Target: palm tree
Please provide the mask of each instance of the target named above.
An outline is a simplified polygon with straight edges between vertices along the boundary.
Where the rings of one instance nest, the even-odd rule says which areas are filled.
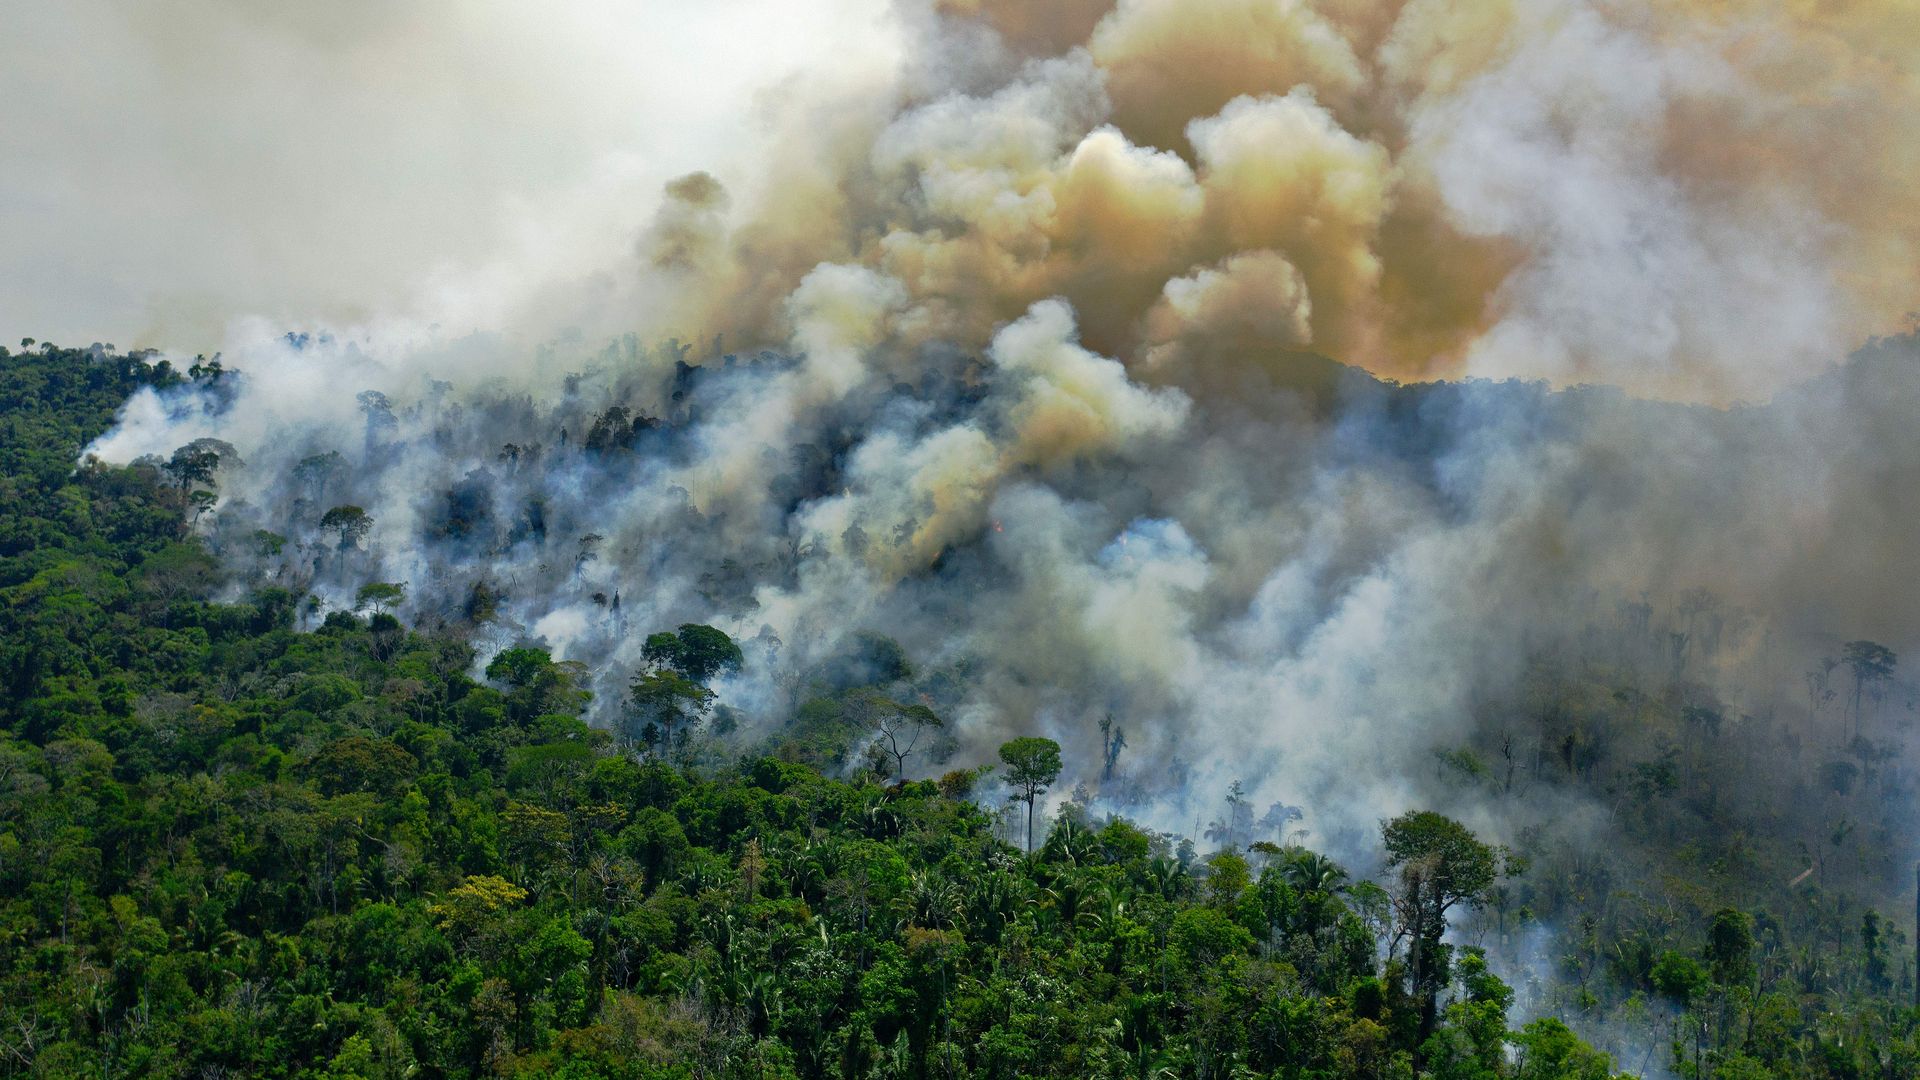
[[[904,902],[909,921],[913,925],[928,929],[955,929],[966,923],[966,898],[958,886],[934,873],[920,872],[912,875]]]
[[[1148,865],[1149,882],[1155,892],[1164,899],[1175,900],[1187,894],[1191,884],[1191,876],[1187,868],[1176,860],[1165,856],[1157,856]]]
[[[1016,878],[1002,870],[993,870],[972,879],[966,896],[965,915],[969,924],[981,929],[983,937],[989,942],[997,943],[1002,930],[1013,921],[1023,902],[1025,878]]]
[[[1296,888],[1304,892],[1317,892],[1331,894],[1341,891],[1348,876],[1347,872],[1331,859],[1319,853],[1303,849],[1295,849],[1287,858],[1282,868],[1282,876]]]
[[[1130,890],[1122,884],[1109,884],[1098,892],[1093,899],[1094,909],[1088,912],[1087,916],[1090,924],[1098,926],[1109,926],[1127,915],[1131,909],[1132,897]]]
[[[1069,813],[1061,816],[1042,848],[1044,856],[1056,858],[1071,865],[1082,865],[1091,860],[1097,853],[1098,843],[1092,831],[1075,814]]]

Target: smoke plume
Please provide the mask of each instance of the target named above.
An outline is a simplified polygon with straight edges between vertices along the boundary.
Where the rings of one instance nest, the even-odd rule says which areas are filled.
[[[798,80],[762,100],[752,183],[686,172],[596,260],[535,275],[452,274],[410,306],[283,337],[283,324],[235,323],[223,388],[140,395],[93,453],[121,461],[214,436],[239,450],[201,527],[242,579],[296,583],[341,608],[365,581],[407,582],[409,618],[472,632],[484,651],[531,639],[590,665],[611,710],[650,630],[696,620],[746,642],[748,665],[721,689],[748,736],[786,724],[813,674],[872,632],[898,640],[958,736],[955,764],[984,762],[1007,735],[1044,732],[1067,745],[1071,787],[1189,833],[1237,779],[1255,804],[1301,805],[1322,843],[1354,849],[1385,813],[1450,797],[1432,781],[1434,753],[1520,723],[1530,672],[1568,649],[1721,694],[1734,714],[1770,714],[1812,650],[1849,636],[1912,645],[1920,599],[1909,490],[1920,470],[1914,342],[1890,339],[1915,303],[1918,28],[1899,3],[1129,0],[921,0],[891,13],[904,58],[888,80]],[[363,506],[373,529],[345,546],[318,521],[337,505]],[[1128,734],[1115,776],[1103,777],[1098,720],[1113,715]],[[1515,828],[1498,805],[1450,806],[1497,836]],[[290,539],[279,554],[256,545],[258,529]],[[1552,807],[1566,829],[1597,809]]]

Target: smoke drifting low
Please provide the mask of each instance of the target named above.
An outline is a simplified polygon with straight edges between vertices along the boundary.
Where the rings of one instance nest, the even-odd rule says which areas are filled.
[[[674,180],[618,265],[542,284],[507,308],[632,313],[635,333],[603,349],[571,340],[530,350],[508,335],[235,333],[224,390],[140,396],[94,452],[119,461],[213,436],[238,449],[202,528],[238,571],[305,586],[339,606],[365,581],[408,582],[411,618],[469,627],[488,648],[537,639],[597,672],[602,702],[615,701],[650,629],[707,621],[747,643],[747,668],[722,689],[751,736],[786,722],[805,678],[869,631],[898,639],[974,762],[1010,733],[1050,733],[1069,747],[1068,781],[1102,787],[1097,720],[1116,716],[1130,747],[1100,797],[1186,832],[1239,779],[1255,803],[1297,803],[1335,851],[1396,810],[1443,796],[1423,789],[1434,755],[1498,724],[1537,657],[1578,646],[1610,663],[1656,667],[1759,711],[1835,636],[1913,641],[1915,509],[1892,496],[1920,476],[1915,346],[1904,338],[1834,363],[1912,307],[1920,202],[1903,181],[1916,157],[1914,31],[1893,5],[1253,2],[1002,3],[953,1],[897,11],[912,47],[896,82],[860,104],[800,93],[773,109],[766,181],[747,199],[704,172]],[[1703,618],[1697,589],[1714,595],[1715,647],[1672,668],[1664,635]],[[351,503],[373,519],[365,542],[342,549],[321,514]],[[1506,833],[1491,807],[1463,806],[1476,825]],[[494,619],[475,624],[472,598],[499,594]],[[259,528],[292,538],[278,555],[255,546]],[[1388,379],[1499,377],[1401,387]]]

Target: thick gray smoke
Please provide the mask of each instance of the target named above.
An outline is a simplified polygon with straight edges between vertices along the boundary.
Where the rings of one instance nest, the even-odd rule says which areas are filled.
[[[220,475],[221,503],[200,526],[242,576],[310,589],[338,608],[366,581],[406,582],[410,618],[466,628],[486,651],[530,639],[589,665],[611,710],[649,630],[709,621],[748,643],[746,670],[723,689],[751,737],[788,721],[803,679],[868,631],[895,637],[927,672],[961,739],[957,763],[987,760],[1000,738],[1038,730],[1070,747],[1070,779],[1100,788],[1099,719],[1114,715],[1130,742],[1105,796],[1172,829],[1220,816],[1220,797],[1238,779],[1254,803],[1305,805],[1308,829],[1357,848],[1379,815],[1447,796],[1426,784],[1435,757],[1493,722],[1538,653],[1604,640],[1598,655],[1664,671],[1667,625],[1679,630],[1691,590],[1710,590],[1723,639],[1677,670],[1756,711],[1837,635],[1909,643],[1920,567],[1904,538],[1917,523],[1895,494],[1920,471],[1920,446],[1906,426],[1920,395],[1912,342],[1891,343],[1765,406],[1721,410],[1510,382],[1394,388],[1349,371],[1323,405],[1288,391],[1231,405],[1132,384],[1119,364],[1076,345],[1070,311],[1050,302],[1004,328],[984,355],[893,352],[858,332],[897,298],[873,275],[838,268],[810,281],[794,309],[805,356],[710,357],[624,345],[559,364],[546,386],[464,391],[333,342],[277,343],[245,357],[232,401],[193,391],[139,397],[98,452],[123,459],[211,435],[236,444],[241,461]],[[336,505],[363,506],[374,525],[345,550],[319,518]],[[475,590],[501,594],[493,620],[472,619]],[[279,555],[261,554],[259,528],[290,538]],[[489,347],[476,341],[445,348],[449,365]],[[1513,825],[1466,806],[1497,833]],[[1632,607],[1656,609],[1636,630]]]
[[[1067,745],[1071,789],[1187,833],[1220,816],[1230,784],[1337,853],[1359,851],[1382,815],[1439,802],[1499,838],[1542,818],[1576,830],[1605,807],[1490,804],[1435,780],[1436,754],[1511,729],[1527,769],[1577,763],[1525,715],[1532,679],[1567,655],[1683,685],[1739,716],[1776,717],[1811,656],[1848,637],[1914,643],[1916,510],[1899,497],[1920,470],[1913,343],[1905,338],[1833,365],[1913,303],[1913,130],[1892,122],[1915,90],[1893,61],[1911,36],[1889,3],[1826,14],[1755,4],[1655,4],[1636,14],[1596,0],[1429,3],[1074,2],[1042,20],[1020,3],[951,0],[896,10],[913,50],[895,82],[854,102],[797,92],[769,106],[767,179],[746,199],[703,172],[677,178],[612,266],[500,291],[504,332],[529,310],[591,311],[590,330],[630,310],[635,332],[602,349],[579,334],[533,349],[511,334],[444,337],[418,316],[290,337],[239,324],[221,388],[139,396],[93,453],[122,462],[211,436],[237,448],[200,528],[245,582],[279,582],[345,608],[365,582],[405,582],[407,618],[472,634],[484,653],[527,639],[589,665],[609,720],[647,632],[691,621],[719,625],[747,644],[746,669],[721,688],[748,738],[787,724],[813,676],[868,632],[895,638],[923,671],[919,689],[955,722],[954,766],[984,762],[1007,735],[1045,732]],[[1097,722],[1111,714],[1128,735],[1115,775],[1105,778]],[[351,504],[372,519],[357,541],[321,526],[326,510]],[[1866,146],[1820,120],[1845,111],[1887,136]],[[1376,379],[1464,374],[1537,380],[1400,385]]]

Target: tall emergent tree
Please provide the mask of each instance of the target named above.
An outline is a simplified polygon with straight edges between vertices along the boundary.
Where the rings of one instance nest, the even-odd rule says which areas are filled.
[[[377,613],[382,613],[404,602],[406,590],[405,583],[380,582],[370,582],[361,586],[356,593],[355,611],[370,608]]]
[[[1113,715],[1108,712],[1098,725],[1102,735],[1102,750],[1103,758],[1102,781],[1109,781],[1113,779],[1119,756],[1128,743],[1124,731],[1117,723]]]
[[[737,644],[721,630],[700,624],[683,624],[677,631],[649,634],[642,651],[650,667],[632,679],[629,695],[630,717],[639,741],[659,752],[672,752],[677,737],[683,739],[710,711],[716,694],[707,684],[717,675],[738,669],[744,658]]]
[[[554,662],[546,649],[534,647],[516,647],[503,650],[490,661],[484,673],[487,678],[503,684],[507,689],[506,705],[509,716],[519,723],[526,723],[543,714],[560,713],[577,714],[590,699],[587,668],[578,661]]]
[[[896,784],[904,784],[904,761],[918,750],[921,742],[929,733],[944,726],[943,719],[925,704],[900,702],[875,691],[857,691],[850,703],[850,711],[858,711],[877,733],[869,751],[882,763],[890,763]]]
[[[372,526],[372,519],[363,508],[356,505],[342,505],[331,508],[320,518],[320,527],[337,533],[338,539],[338,548],[343,551],[355,546],[367,535]]]
[[[699,624],[682,624],[676,632],[658,632],[648,636],[643,647],[643,656],[653,664],[670,668],[698,683],[706,684],[719,674],[738,670],[744,660],[743,652],[726,633],[713,627]]]
[[[223,458],[233,456],[230,445],[211,439],[201,439],[176,449],[161,469],[183,494],[198,486],[212,485]]]
[[[1400,870],[1400,884],[1393,900],[1398,922],[1393,944],[1408,941],[1408,992],[1420,1002],[1422,1041],[1434,1028],[1438,992],[1450,982],[1448,949],[1442,943],[1449,911],[1460,904],[1475,906],[1482,901],[1500,873],[1495,849],[1479,841],[1466,826],[1433,811],[1409,812],[1382,824],[1383,840],[1388,853],[1388,866]]]
[[[1855,735],[1859,734],[1862,721],[1862,695],[1866,687],[1891,680],[1897,664],[1897,655],[1887,647],[1871,641],[1857,640],[1845,644],[1842,648],[1842,660],[1854,677],[1852,704],[1855,726]]]
[[[1012,739],[999,748],[999,756],[1008,769],[1005,780],[1010,789],[1009,801],[1025,802],[1027,809],[1026,850],[1033,851],[1033,820],[1036,801],[1058,778],[1062,768],[1059,744],[1051,739],[1028,736]]]
[[[637,676],[631,682],[629,694],[632,725],[629,734],[657,755],[671,753],[677,737],[682,738],[707,715],[711,708],[715,692],[672,668],[656,667]]]

